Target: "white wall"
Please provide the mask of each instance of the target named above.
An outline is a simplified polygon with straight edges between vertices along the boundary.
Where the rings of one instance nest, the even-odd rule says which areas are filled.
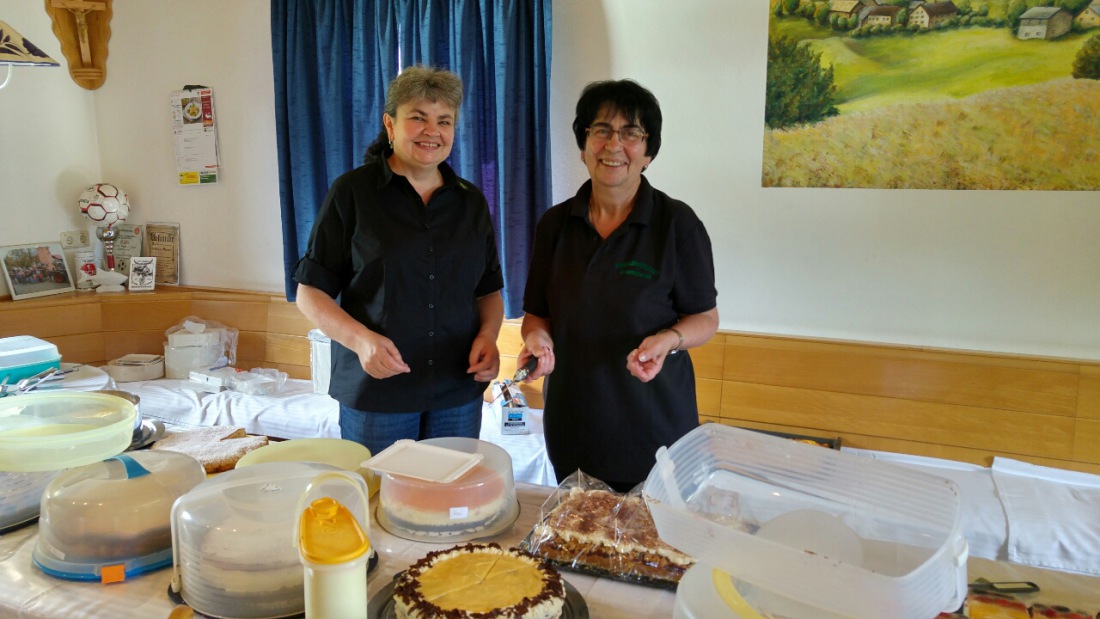
[[[89,182],[94,182],[101,171],[92,93],[79,87],[69,78],[59,44],[51,30],[51,23],[41,3],[21,0],[0,0],[0,18],[52,57],[62,63],[61,67],[15,67],[9,84],[0,93],[0,246],[59,240],[61,230],[79,230],[87,228],[75,204],[81,189]],[[0,276],[0,296],[9,294],[4,278]],[[0,68],[0,83],[7,74],[5,66]]]
[[[1100,203],[1097,192],[1020,192],[763,189],[760,184],[767,3],[720,0],[555,0],[551,97],[555,202],[567,198],[586,177],[569,129],[577,96],[585,83],[597,79],[630,77],[651,88],[661,101],[665,117],[663,148],[647,174],[656,187],[691,204],[705,221],[715,244],[722,329],[1082,358],[1100,360]],[[188,3],[116,0],[106,85],[90,94],[72,83],[64,69],[23,69],[0,95],[0,185],[9,201],[0,208],[17,225],[0,227],[0,245],[46,240],[80,224],[74,201],[84,185],[102,179],[122,185],[132,195],[134,221],[179,221],[183,227],[182,279],[184,284],[281,292],[282,263],[267,2],[263,0],[193,0]],[[217,187],[176,187],[167,95],[187,82],[214,87],[224,170]],[[0,17],[62,61],[40,2],[0,0]],[[15,139],[31,144],[14,154],[6,146]]]

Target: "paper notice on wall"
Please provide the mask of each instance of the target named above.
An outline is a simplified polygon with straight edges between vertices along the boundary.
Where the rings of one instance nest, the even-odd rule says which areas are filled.
[[[171,95],[170,102],[172,111],[175,154],[179,185],[198,185],[217,183],[220,163],[218,153],[215,117],[212,90],[207,87],[174,91]]]
[[[147,223],[145,227],[147,246],[146,252],[147,256],[157,258],[155,265],[155,284],[179,285],[180,233],[180,225],[176,223],[157,223]]]

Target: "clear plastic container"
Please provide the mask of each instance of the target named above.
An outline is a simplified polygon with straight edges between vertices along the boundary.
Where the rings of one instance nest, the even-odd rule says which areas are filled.
[[[8,396],[0,399],[0,471],[22,472],[51,471],[85,465],[122,453],[132,443],[137,410],[132,402],[116,396],[93,392],[55,392]]]
[[[34,337],[25,335],[0,338],[0,381],[8,378],[8,384],[12,385],[19,380],[29,377],[49,368],[59,369],[61,358],[56,345]]]
[[[519,514],[519,506],[515,491],[511,458],[503,448],[488,442],[469,438],[449,437],[421,440],[416,444],[429,449],[416,450],[422,456],[421,471],[409,470],[407,475],[378,471],[380,479],[378,522],[390,533],[413,541],[447,542],[466,541],[496,534],[511,525]],[[474,464],[452,481],[442,483],[430,480],[432,473],[463,466],[472,460]],[[478,457],[468,459],[463,457],[471,454]],[[447,450],[460,453],[448,455]],[[382,458],[385,451],[374,458]],[[437,466],[442,461],[446,466]]]
[[[176,502],[172,509],[173,569],[172,590],[197,612],[212,617],[232,617],[238,619],[267,619],[299,615],[304,612],[304,574],[296,542],[297,505],[308,485],[320,473],[340,470],[332,465],[307,462],[263,462],[225,472],[206,480]],[[356,513],[366,513],[367,507],[361,503],[359,490],[346,483],[332,488],[330,496]],[[366,496],[365,483],[359,475],[348,475],[362,483],[362,495]]]
[[[794,619],[817,619],[837,615],[854,618],[924,619],[960,607],[966,592],[967,545],[961,529],[958,489],[951,481],[887,463],[718,424],[703,424],[657,455],[657,462],[646,481],[643,491],[661,538],[704,564],[727,572],[745,598],[755,609],[783,614]]]
[[[35,565],[51,576],[74,580],[118,581],[172,564],[170,514],[174,501],[206,479],[204,467],[195,459],[185,454],[167,451],[138,451],[63,471],[55,476],[42,495],[38,539],[32,555]]]

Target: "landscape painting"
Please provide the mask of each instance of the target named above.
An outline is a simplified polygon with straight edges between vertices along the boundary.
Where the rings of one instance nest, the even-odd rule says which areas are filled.
[[[763,187],[881,188],[1003,190],[1100,190],[1100,11],[1100,0],[952,0],[933,2],[906,0],[771,0],[762,179]]]

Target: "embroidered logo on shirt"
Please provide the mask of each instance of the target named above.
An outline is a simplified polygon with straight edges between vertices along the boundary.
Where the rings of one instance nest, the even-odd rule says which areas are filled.
[[[633,260],[631,261],[616,263],[615,267],[617,268],[620,275],[624,275],[642,278],[648,280],[652,280],[659,274],[659,270],[649,265],[639,261]]]

